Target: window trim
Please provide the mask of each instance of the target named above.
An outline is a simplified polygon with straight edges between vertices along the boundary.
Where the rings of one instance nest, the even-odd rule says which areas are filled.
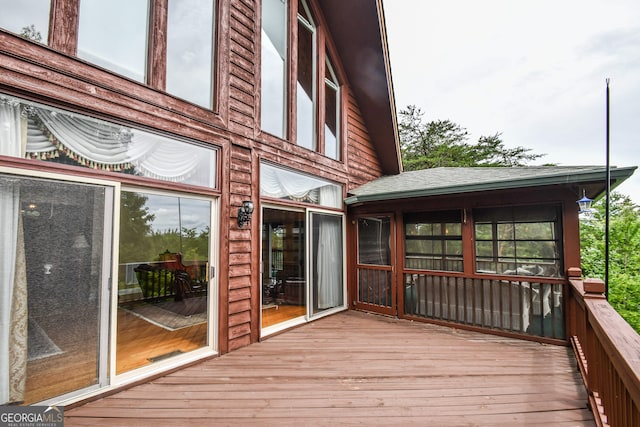
[[[344,149],[345,131],[344,119],[345,103],[344,72],[337,60],[337,51],[328,31],[328,27],[325,22],[321,10],[314,0],[288,0],[287,25],[288,38],[287,47],[286,81],[285,86],[287,92],[285,96],[286,104],[284,117],[285,125],[284,137],[282,138],[262,128],[261,123],[261,117],[262,103],[256,106],[256,131],[266,139],[286,140],[291,144],[338,162],[344,162],[345,156]],[[298,27],[299,23],[312,31],[314,40],[313,47],[313,96],[314,120],[313,127],[315,148],[311,149],[299,145],[297,141],[297,85],[298,77],[297,63]],[[327,58],[329,60],[336,83],[336,138],[337,142],[336,157],[328,156],[325,150],[325,137],[324,133],[326,101],[325,92],[325,85],[327,81],[325,70]],[[312,21],[299,14],[298,7],[299,2],[303,3]],[[259,75],[258,80],[262,82]]]

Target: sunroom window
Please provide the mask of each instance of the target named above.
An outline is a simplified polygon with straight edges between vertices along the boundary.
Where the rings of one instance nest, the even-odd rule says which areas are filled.
[[[315,28],[306,4],[304,1],[298,1],[298,41],[297,74],[297,144],[312,150],[316,150],[315,125],[315,87],[314,80],[315,58]]]
[[[528,276],[561,277],[563,271],[562,256],[561,209],[557,206],[529,206],[523,207],[480,209],[474,210],[475,230],[476,268],[478,273],[502,274]]]
[[[410,269],[418,269],[463,272],[462,231],[461,215],[459,211],[445,211],[443,212],[433,212],[409,214],[405,216],[405,268]]]
[[[325,105],[324,128],[324,151],[326,156],[336,160],[340,160],[339,129],[340,105],[339,104],[339,83],[329,58],[329,54],[326,52],[325,61],[325,88],[324,99]]]

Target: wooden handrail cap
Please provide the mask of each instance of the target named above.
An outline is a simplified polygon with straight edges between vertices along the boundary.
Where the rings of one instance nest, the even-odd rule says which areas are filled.
[[[583,288],[585,293],[589,293],[604,294],[605,290],[605,283],[600,279],[596,279],[588,278],[583,281]]]

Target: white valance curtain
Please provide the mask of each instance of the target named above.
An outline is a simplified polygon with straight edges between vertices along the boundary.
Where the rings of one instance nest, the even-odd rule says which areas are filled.
[[[260,188],[261,196],[302,201],[329,207],[340,208],[342,205],[342,190],[341,186],[324,180],[300,173],[276,167],[263,163],[261,164],[260,183]]]
[[[214,156],[215,150],[185,143],[147,132],[121,126],[84,116],[44,107],[7,96],[0,96],[0,122],[3,135],[1,152],[6,155],[17,156],[21,153],[27,157],[44,160],[56,158],[62,153],[80,165],[92,168],[113,171],[130,171],[138,175],[173,182],[189,182],[196,185],[213,186]]]
[[[26,382],[26,377],[28,320],[26,271],[24,249],[24,236],[20,212],[20,189],[18,180],[5,179],[0,181],[0,244],[0,405],[23,401]],[[0,155],[22,157],[26,130],[26,122],[23,118],[19,105],[0,99]]]

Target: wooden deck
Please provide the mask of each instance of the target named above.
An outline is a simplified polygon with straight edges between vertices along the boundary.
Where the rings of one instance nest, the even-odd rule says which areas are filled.
[[[85,405],[65,411],[65,426],[100,426],[271,425],[327,425],[513,426],[520,425],[595,426],[593,418],[586,406],[587,396],[573,356],[569,348],[499,337],[356,312],[345,312],[313,322],[258,343]]]

